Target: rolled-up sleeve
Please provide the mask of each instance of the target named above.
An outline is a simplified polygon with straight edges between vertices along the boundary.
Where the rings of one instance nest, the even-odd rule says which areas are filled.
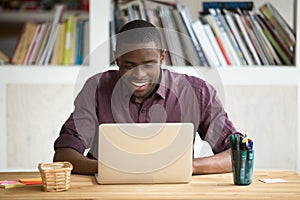
[[[76,98],[74,102],[74,106],[75,108],[72,114],[64,124],[61,129],[59,136],[56,140],[54,144],[54,149],[63,148],[71,148],[81,153],[83,153],[85,149],[90,148],[98,126],[99,124],[96,112],[97,107],[96,102],[96,97],[98,81],[99,79],[95,76],[87,81],[80,92]]]
[[[224,109],[220,100],[217,96],[216,90],[212,86],[206,82],[202,82],[202,85],[199,93],[200,115],[200,124],[198,128],[198,132],[201,138],[209,143],[214,153],[218,153],[224,151],[230,147],[230,134],[240,134],[235,128]]]

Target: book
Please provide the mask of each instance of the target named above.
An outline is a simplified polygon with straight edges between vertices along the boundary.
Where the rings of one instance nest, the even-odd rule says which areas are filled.
[[[4,52],[0,50],[0,64],[3,65],[8,64],[10,60],[10,59]]]
[[[223,54],[224,54],[221,49],[213,32],[209,24],[204,24],[203,27],[206,34],[212,47],[215,52],[217,56],[221,66],[227,66],[229,62],[230,61],[227,61]]]
[[[261,15],[258,15],[261,20],[265,25],[266,27],[269,31],[273,38],[277,42],[279,46],[288,58],[292,61],[294,58],[294,53],[290,51],[286,45],[284,43],[282,39],[279,35],[276,29],[271,25],[269,21],[265,19],[266,18]]]
[[[59,63],[59,55],[60,51],[59,51],[61,36],[62,38],[61,34],[63,25],[63,23],[60,23],[57,28],[56,36],[55,38],[54,45],[53,49],[51,53],[51,57],[50,64],[53,65],[58,65]]]
[[[36,177],[38,178],[20,178],[19,181],[20,182],[27,185],[39,185],[43,184],[42,182],[42,178],[40,177]]]
[[[205,14],[201,16],[200,17],[201,21],[206,24],[209,24],[213,33],[217,46],[218,44],[218,49],[220,49],[220,51],[226,63],[225,66],[227,66],[231,64],[229,59],[226,53],[223,45],[220,39],[220,32],[217,25],[214,22],[212,18],[212,16]]]
[[[214,50],[209,42],[209,39],[206,34],[204,28],[204,26],[199,20],[197,21],[192,22],[192,27],[197,39],[201,46],[210,66],[217,66],[215,67],[221,66],[221,64]]]
[[[72,32],[73,20],[74,16],[73,15],[69,15],[67,19],[66,26],[65,40],[64,53],[64,60],[63,64],[65,65],[69,65],[70,63],[71,46],[72,42],[73,33]]]
[[[277,12],[276,11],[273,6],[271,11],[270,6],[271,6],[270,3],[269,4],[265,4],[259,8],[259,9],[264,16],[266,20],[268,20],[273,27],[275,28],[279,35],[281,39],[288,48],[289,51],[293,52],[294,47],[295,43],[295,41],[294,41],[290,38],[289,34],[285,32],[285,30],[280,24],[275,17],[273,13],[273,12]],[[278,17],[278,12],[277,15]]]
[[[43,52],[38,63],[40,65],[48,65],[52,51],[54,44],[56,34],[58,25],[60,23],[65,9],[65,5],[57,5],[55,8],[55,13],[52,21],[50,30],[49,37],[46,44]]]
[[[260,34],[263,39],[265,44],[266,44],[267,48],[267,49],[269,52],[269,53],[273,59],[274,63],[274,64],[278,65],[282,65],[282,63],[280,59],[275,51],[275,50],[270,42],[267,37],[266,37],[260,24],[258,23],[256,14],[253,15],[255,25],[256,25],[257,30],[261,33],[262,34]]]
[[[269,64],[265,55],[262,49],[259,40],[258,42],[258,38],[254,31],[253,27],[250,20],[249,21],[249,17],[245,11],[242,11],[241,16],[241,18],[245,26],[245,28],[252,43],[256,52],[256,53],[260,60],[262,65],[267,65]]]
[[[83,51],[82,55],[83,53],[82,57],[83,61],[84,64],[88,64],[89,62],[88,55],[89,57],[90,48],[89,50],[90,43],[89,34],[90,36],[89,31],[89,21],[87,21],[89,20],[85,21],[83,27],[84,25],[83,30],[84,28],[83,33],[83,48],[82,53]]]
[[[224,51],[230,63],[230,65],[236,65],[240,62],[239,61],[232,47],[226,34],[225,30],[220,21],[217,15],[216,16],[216,11],[213,9],[209,9],[210,15],[206,15],[206,17],[209,23],[214,30]]]
[[[245,41],[245,42],[251,53],[251,55],[255,63],[253,64],[257,65],[261,65],[262,64],[257,54],[257,52],[252,42],[249,37],[246,29],[242,21],[241,17],[238,13],[234,13],[234,16],[238,26],[241,31],[242,36]]]
[[[288,35],[294,44],[296,41],[296,36],[295,32],[291,27],[285,20],[274,6],[269,2],[266,3],[269,8],[272,12],[277,21],[283,29]]]
[[[224,14],[222,14],[220,9],[215,9],[221,23],[224,28],[226,34],[230,45],[232,46],[234,56],[238,63],[241,63],[238,65],[245,65],[246,63],[243,53],[242,53],[240,48],[233,34],[231,29],[228,24],[225,18]]]
[[[37,52],[38,52],[36,56],[33,60],[33,63],[38,64],[40,62],[41,58],[44,53],[45,49],[46,51],[46,46],[50,33],[50,32],[52,21],[49,21],[46,23],[45,32],[41,39],[42,41],[41,40],[41,45],[38,47]]]
[[[28,64],[30,65],[35,63],[36,61],[37,56],[38,54],[43,41],[43,37],[44,38],[47,27],[47,23],[42,23],[40,26],[40,30],[36,39],[35,44],[33,48],[30,57],[29,55]]]
[[[65,45],[66,31],[66,22],[67,24],[66,20],[62,22],[61,25],[60,38],[58,58],[58,63],[59,65],[63,65],[64,57],[64,49]]]
[[[18,40],[14,54],[12,59],[12,63],[15,64],[23,64],[25,58],[33,38],[37,25],[37,24],[29,22],[28,22],[24,24]]]
[[[18,181],[13,181],[3,180],[5,181],[0,181],[0,187],[3,188],[7,189],[10,188],[24,187],[27,185],[25,184],[24,184]]]
[[[83,23],[85,23],[81,20],[79,20],[77,26],[77,35],[76,48],[75,63],[76,65],[80,65],[82,63],[82,59],[83,41],[82,43],[83,39],[82,37],[83,29]]]
[[[234,10],[238,9],[245,10],[252,10],[253,8],[253,1],[203,1],[202,3],[202,7],[204,12],[208,12],[208,10],[212,8],[215,9],[221,9]]]
[[[180,38],[178,34],[178,30],[171,10],[169,7],[161,5],[158,10],[160,14],[160,16],[162,23],[162,31],[164,32],[166,40],[168,47],[166,50],[169,52],[173,65],[179,66],[183,66],[186,64],[185,61]]]
[[[189,35],[189,36],[191,39],[195,49],[200,60],[201,65],[205,66],[209,66],[202,49],[196,38],[194,33],[191,27],[191,18],[188,10],[186,6],[183,5],[178,2],[177,1],[176,7],[177,5],[177,10],[178,10],[181,17],[183,21]]]
[[[254,62],[246,45],[245,42],[241,36],[240,31],[240,30],[237,25],[235,20],[234,19],[232,12],[225,9],[223,11],[226,19],[238,44],[248,65],[254,65]]]
[[[259,23],[262,28],[265,35],[268,39],[275,50],[278,54],[283,63],[287,65],[291,65],[292,63],[290,59],[285,53],[281,47],[278,40],[273,37],[275,36],[274,33],[272,33],[270,28],[266,22],[263,17],[257,14],[256,17],[257,22]]]
[[[187,65],[198,66],[200,65],[200,61],[198,57],[197,53],[189,36],[181,18],[179,13],[177,9],[173,9],[173,15],[175,19],[179,33],[180,33],[179,36],[182,43],[182,47],[184,50],[183,52],[185,56]]]
[[[269,42],[263,33],[263,32],[261,29],[261,28],[254,17],[254,15],[250,10],[248,13],[247,11],[248,18],[251,25],[254,33],[263,52],[268,65],[275,65],[275,60],[271,50],[273,48],[271,45],[268,45]],[[271,46],[271,49],[270,48]]]
[[[79,18],[79,16],[78,15],[74,15],[72,22],[72,28],[71,33],[72,31],[72,36],[70,48],[70,51],[69,64],[74,65],[76,61],[76,53],[77,43],[78,33],[77,29]]]
[[[27,65],[25,64],[29,64],[29,60],[32,54],[34,47],[36,46],[37,40],[39,36],[41,29],[41,24],[38,24],[35,30],[35,32],[29,47],[24,60],[23,63],[23,64]]]

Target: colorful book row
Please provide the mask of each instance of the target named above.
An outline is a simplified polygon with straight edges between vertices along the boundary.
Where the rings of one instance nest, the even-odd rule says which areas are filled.
[[[66,20],[62,21],[62,17],[64,13],[65,7],[64,5],[57,5],[53,20],[39,23],[28,22],[24,24],[17,43],[14,54],[11,60],[12,64],[25,65],[78,65],[82,64],[83,59],[88,56],[89,50],[89,21],[81,19],[79,15],[69,15]]]

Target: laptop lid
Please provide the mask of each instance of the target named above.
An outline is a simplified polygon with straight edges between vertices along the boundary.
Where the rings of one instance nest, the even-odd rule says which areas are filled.
[[[192,172],[193,133],[193,123],[133,123],[125,124],[101,124],[99,127],[98,166],[98,175],[97,179],[99,184],[115,184],[138,183],[186,183],[191,180]]]

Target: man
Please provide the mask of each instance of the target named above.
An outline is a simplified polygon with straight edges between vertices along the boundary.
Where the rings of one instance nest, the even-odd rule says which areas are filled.
[[[166,53],[162,48],[161,36],[158,30],[151,24],[142,20],[136,20],[126,24],[117,36],[115,57],[119,70],[113,70],[97,74],[88,80],[74,102],[75,110],[63,126],[54,146],[55,150],[54,161],[70,161],[74,166],[73,173],[90,174],[97,172],[97,148],[98,137],[97,133],[99,124],[104,123],[124,123],[179,122],[189,122],[193,123],[195,131],[199,133],[201,138],[205,140],[212,146],[213,156],[202,158],[194,158],[193,163],[193,174],[222,173],[232,171],[229,147],[230,135],[237,132],[233,126],[216,95],[215,89],[203,80],[198,78],[172,72],[161,68]],[[84,151],[90,148],[88,156],[83,155]]]

